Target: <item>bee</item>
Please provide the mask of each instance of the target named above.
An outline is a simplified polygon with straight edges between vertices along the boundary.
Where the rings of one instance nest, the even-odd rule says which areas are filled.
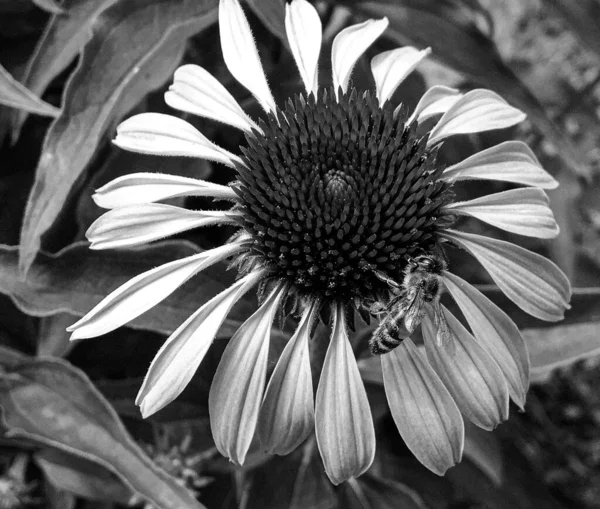
[[[377,355],[387,353],[401,344],[403,340],[410,336],[422,320],[428,305],[432,307],[436,332],[436,340],[439,345],[447,348],[452,352],[454,346],[447,322],[439,301],[443,290],[442,273],[447,267],[446,261],[438,255],[430,254],[418,256],[410,260],[405,269],[402,285],[390,284],[396,294],[383,309],[386,314],[375,331],[368,343],[372,354]]]

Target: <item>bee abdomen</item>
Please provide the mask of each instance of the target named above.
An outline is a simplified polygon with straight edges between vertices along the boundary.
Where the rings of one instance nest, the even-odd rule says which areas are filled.
[[[374,355],[379,355],[384,354],[392,350],[401,344],[404,338],[397,338],[392,336],[386,331],[376,331],[369,341],[370,352]]]

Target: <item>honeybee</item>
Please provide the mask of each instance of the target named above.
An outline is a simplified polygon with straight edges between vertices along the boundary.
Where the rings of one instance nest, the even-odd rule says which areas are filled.
[[[387,353],[401,344],[403,340],[410,336],[422,320],[428,305],[432,307],[436,332],[436,341],[440,346],[444,346],[452,352],[454,346],[446,319],[439,301],[443,290],[442,273],[447,267],[445,260],[437,255],[430,254],[418,256],[410,260],[405,269],[402,285],[390,285],[397,293],[382,310],[386,313],[368,343],[372,354],[377,355]]]

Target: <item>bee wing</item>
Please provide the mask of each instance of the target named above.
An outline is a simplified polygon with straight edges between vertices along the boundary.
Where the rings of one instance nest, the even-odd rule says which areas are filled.
[[[456,351],[456,347],[452,332],[451,332],[442,308],[439,301],[434,301],[432,305],[434,312],[434,322],[436,329],[436,342],[438,346],[444,348],[453,357]]]
[[[404,312],[404,325],[409,332],[412,333],[422,320],[424,312],[424,290],[420,287],[408,292],[403,304]]]

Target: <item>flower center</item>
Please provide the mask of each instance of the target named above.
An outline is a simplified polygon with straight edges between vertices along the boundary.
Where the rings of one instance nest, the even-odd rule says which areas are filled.
[[[416,123],[406,126],[406,114],[400,113],[395,119],[389,102],[380,109],[377,99],[370,92],[342,94],[338,102],[330,88],[307,99],[301,95],[287,101],[285,109],[259,123],[263,133],[254,132],[246,136],[247,146],[241,149],[245,166],[238,165],[239,185],[234,186],[239,197],[245,228],[253,237],[253,254],[269,267],[275,277],[285,280],[302,296],[330,300],[371,299],[389,287],[383,280],[387,278],[400,282],[407,257],[431,251],[437,241],[441,208],[450,198],[448,185],[439,180],[442,168],[435,165],[435,151],[427,150],[425,138],[416,138]]]

